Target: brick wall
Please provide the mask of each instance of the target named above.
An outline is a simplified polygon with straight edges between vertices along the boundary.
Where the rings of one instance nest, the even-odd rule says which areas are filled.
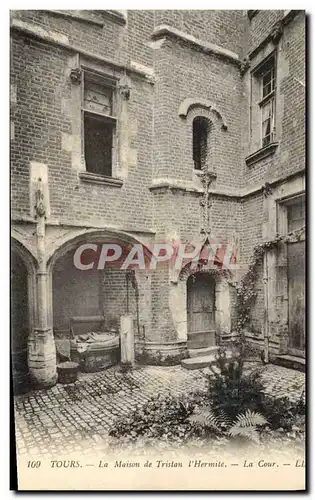
[[[69,329],[69,321],[72,316],[83,316],[104,315],[105,319],[105,328],[109,329],[114,328],[119,328],[120,320],[121,315],[131,314],[134,319],[136,327],[137,313],[135,291],[130,282],[127,287],[126,272],[120,269],[108,268],[101,270],[95,269],[83,271],[76,268],[73,263],[73,251],[70,251],[63,257],[58,260],[54,268],[53,279],[53,323],[55,330],[59,330],[64,331]],[[87,325],[77,325],[78,332],[83,329],[95,329],[99,330],[100,324],[89,324]],[[137,328],[135,332],[137,336]]]
[[[259,185],[267,180],[275,179],[292,174],[304,168],[305,164],[305,15],[301,13],[284,26],[284,31],[277,50],[277,81],[276,104],[276,139],[279,145],[274,155],[258,162],[248,168],[244,161],[244,185],[248,188]],[[252,25],[257,17],[261,22],[261,31],[264,25],[264,38],[270,33],[269,21],[271,15],[269,11],[262,11],[251,20],[251,32],[256,30]],[[262,59],[259,52],[252,62],[252,67]],[[244,152],[245,156],[250,153],[248,145]],[[273,17],[279,18],[279,11],[275,11]],[[256,46],[253,41],[250,49],[254,49]],[[263,24],[263,16],[267,17]],[[250,73],[246,77],[250,79]]]
[[[174,237],[188,242],[198,236],[201,222],[200,195],[192,190],[162,188],[150,190],[151,182],[162,177],[202,188],[193,171],[192,150],[192,119],[198,114],[209,117],[213,124],[210,141],[212,150],[209,167],[217,173],[214,189],[238,194],[247,189],[260,187],[266,182],[298,171],[304,167],[305,94],[304,15],[300,13],[286,25],[278,47],[278,76],[276,125],[279,144],[275,154],[248,167],[244,158],[249,154],[250,70],[242,78],[237,63],[206,53],[181,41],[168,38],[152,42],[151,35],[155,27],[166,24],[202,40],[233,51],[241,57],[258,48],[269,34],[275,22],[283,17],[283,11],[259,11],[250,21],[244,11],[176,11],[172,10],[128,11],[126,24],[115,22],[100,11],[88,11],[92,19],[103,22],[103,27],[41,11],[13,11],[13,17],[56,34],[67,43],[78,47],[97,56],[113,60],[116,65],[125,64],[155,72],[154,85],[136,73],[130,73],[132,87],[128,108],[129,151],[128,174],[121,188],[81,182],[70,148],[64,148],[63,137],[73,135],[73,86],[68,75],[75,54],[66,48],[26,36],[14,30],[12,34],[11,77],[11,110],[12,116],[11,159],[12,212],[14,217],[27,218],[31,213],[29,197],[29,170],[31,162],[47,163],[50,194],[50,218],[69,224],[139,226],[157,231],[157,240]],[[263,194],[255,193],[242,198],[235,196],[213,196],[210,214],[213,235],[230,240],[237,234],[240,244],[239,257],[244,269],[251,259],[253,248],[263,238]],[[143,288],[152,298],[152,330],[143,306],[140,313],[148,326],[148,340],[174,340],[176,336],[169,309],[169,275],[166,267],[159,273],[152,273],[152,281]],[[220,112],[228,128],[222,130],[220,118],[204,109],[190,110],[185,118],[178,115],[179,106],[187,98],[211,101]],[[252,317],[253,330],[259,331],[262,323],[263,306],[259,275],[260,290]],[[125,309],[125,296],[118,298],[124,276],[112,275],[112,287],[118,286],[116,298],[111,299],[112,307]],[[251,70],[269,48],[268,44],[252,56]],[[104,64],[118,79],[124,71]]]
[[[12,210],[13,216],[30,215],[29,196],[29,167],[31,162],[40,162],[48,165],[51,218],[66,220],[67,222],[82,220],[93,222],[117,224],[119,215],[119,225],[130,224],[151,227],[151,209],[149,187],[152,176],[151,132],[153,91],[150,84],[139,79],[132,82],[132,93],[129,104],[129,118],[137,132],[130,137],[133,155],[128,177],[120,189],[107,186],[83,183],[79,178],[77,170],[72,167],[71,152],[64,149],[62,143],[62,134],[71,134],[72,120],[72,112],[67,103],[71,97],[71,86],[68,67],[70,54],[66,50],[13,32],[12,41],[12,71],[11,82],[16,102],[12,106],[12,121],[14,125],[14,136],[11,141],[11,166]],[[80,109],[79,101],[76,109]]]
[[[280,143],[274,155],[259,161],[250,166],[243,164],[244,179],[242,184],[248,189],[259,186],[267,182],[282,178],[300,171],[305,165],[305,88],[303,84],[305,84],[305,17],[301,12],[285,26],[277,50],[277,65],[276,124],[276,139]],[[248,263],[252,255],[254,246],[263,240],[263,226],[266,216],[263,212],[263,194],[256,194],[243,200],[243,226],[241,260],[242,264]],[[249,51],[254,50],[269,34],[273,24],[283,17],[283,11],[261,11],[250,21],[249,34]],[[257,298],[252,311],[251,329],[255,332],[262,331],[264,310],[264,305],[262,281],[262,268],[259,268],[257,279]],[[263,50],[262,54],[258,52],[252,62],[252,67],[262,58]],[[245,149],[245,156],[250,152]]]
[[[270,32],[274,24],[278,21],[282,19],[284,12],[283,10],[259,10],[255,16],[249,21],[248,44],[249,51],[253,50],[259,46]]]
[[[216,10],[155,10],[155,26],[166,24],[178,29],[204,41],[215,44],[235,52],[238,54],[242,52],[243,46],[243,38],[246,28],[246,11],[229,10],[231,11]]]
[[[155,169],[154,173],[158,178],[167,176],[182,180],[191,180],[193,167],[192,154],[192,128],[190,117],[182,118],[178,114],[180,104],[187,98],[197,99],[206,99],[213,103],[220,111],[228,126],[228,130],[224,131],[220,129],[221,123],[214,116],[210,116],[218,130],[216,143],[216,164],[210,167],[217,172],[216,186],[235,187],[240,180],[241,164],[241,148],[238,136],[241,125],[241,112],[243,99],[241,78],[237,67],[230,63],[202,53],[178,42],[167,40],[160,49],[155,51],[155,72],[159,81],[155,95],[155,108],[161,112],[155,114],[154,126],[155,148]]]

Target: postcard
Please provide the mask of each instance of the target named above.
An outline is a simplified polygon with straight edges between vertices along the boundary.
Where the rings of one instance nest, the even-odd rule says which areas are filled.
[[[10,10],[11,294],[11,334],[12,386],[18,490],[190,491],[305,491],[306,366],[305,277],[305,89],[305,11],[299,10]]]

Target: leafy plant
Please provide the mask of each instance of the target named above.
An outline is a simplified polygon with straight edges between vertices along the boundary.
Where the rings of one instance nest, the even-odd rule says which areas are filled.
[[[264,388],[260,379],[260,375],[257,371],[247,375],[244,374],[244,361],[242,353],[229,359],[224,351],[218,353],[215,365],[210,365],[211,374],[209,377],[209,400],[213,409],[216,413],[222,411],[231,418],[235,419],[240,413],[244,413],[248,410],[255,411],[259,411],[264,397]]]
[[[142,407],[137,409],[126,418],[125,417],[117,421],[108,434],[113,437],[129,436],[130,440],[134,440],[141,436],[147,436],[151,438],[159,438],[159,440],[175,440],[178,438],[184,440],[192,436],[194,431],[192,426],[188,420],[189,415],[192,413],[196,404],[206,404],[206,394],[198,393],[200,394],[190,394],[180,397],[168,395],[168,396],[159,395],[158,397],[153,397]]]
[[[305,402],[301,399],[297,402],[293,402],[286,397],[280,398],[274,398],[268,395],[265,395],[261,403],[260,410],[266,417],[270,423],[271,429],[277,429],[282,428],[284,431],[289,432],[291,431],[293,426],[295,426],[299,416],[305,416]]]
[[[259,443],[259,438],[258,427],[268,424],[268,422],[264,416],[259,413],[248,410],[244,413],[240,413],[232,423],[231,420],[222,410],[218,415],[211,407],[203,407],[201,408],[196,408],[193,413],[189,418],[190,422],[196,425],[208,428],[228,437],[237,438],[244,438]]]

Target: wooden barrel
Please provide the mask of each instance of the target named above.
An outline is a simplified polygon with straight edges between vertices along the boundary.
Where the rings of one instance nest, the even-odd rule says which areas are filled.
[[[36,334],[36,331],[34,338],[29,340],[28,347],[28,363],[31,385],[38,387],[50,387],[56,384],[57,380],[56,361],[56,350],[53,336],[51,332]]]

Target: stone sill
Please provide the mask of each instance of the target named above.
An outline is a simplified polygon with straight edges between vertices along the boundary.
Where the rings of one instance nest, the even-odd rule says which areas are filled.
[[[203,189],[198,187],[191,181],[180,181],[173,179],[155,179],[149,188],[150,191],[153,192],[156,190],[164,189],[168,189],[172,191],[194,192],[195,193],[203,193],[204,191]]]
[[[97,184],[101,184],[116,187],[120,187],[123,185],[123,181],[120,179],[101,175],[95,174],[88,172],[81,172],[79,175],[80,179],[84,182],[88,182]]]
[[[68,18],[81,22],[97,26],[103,28],[104,26],[104,22],[98,20],[91,17],[90,18],[85,15],[80,13],[76,11],[71,12],[73,13],[63,11],[61,10],[45,10],[44,12],[61,17]]]
[[[276,150],[279,144],[279,142],[273,142],[260,149],[246,157],[245,161],[248,167],[275,153]]]
[[[126,17],[122,12],[115,10],[103,10],[101,11],[100,11],[103,15],[109,18],[113,21],[117,23],[122,25],[126,25],[127,19],[126,21]]]
[[[207,53],[213,54],[217,56],[225,58],[238,65],[240,62],[239,56],[235,53],[229,50],[211,43],[201,40],[189,34],[171,26],[164,24],[156,27],[155,28],[151,36],[152,40],[158,40],[162,38],[168,37],[176,40],[180,40],[187,43],[196,48],[200,51]]]
[[[44,12],[61,17],[68,18],[81,22],[97,26],[103,29],[104,25],[104,21],[92,17],[87,17],[87,15],[78,11],[68,12],[61,10],[45,10]],[[104,10],[100,11],[99,10],[99,14],[119,24],[124,25],[126,24],[126,18],[123,13],[115,10]]]

